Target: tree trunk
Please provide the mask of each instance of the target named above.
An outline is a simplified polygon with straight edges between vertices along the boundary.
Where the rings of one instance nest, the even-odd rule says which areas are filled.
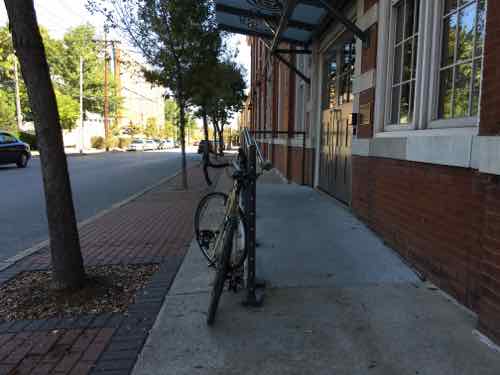
[[[206,142],[204,143],[203,154],[204,161],[208,161],[209,159],[209,154],[210,150],[209,143],[209,137],[208,122],[208,118],[207,113],[204,109],[202,115],[203,122],[204,136],[204,138]]]
[[[63,142],[62,133],[56,99],[51,80],[44,47],[37,23],[33,0],[5,0],[11,29],[14,48],[20,63],[22,74],[27,90],[35,121],[35,127],[38,141],[45,194],[53,274],[53,286],[58,289],[75,289],[82,286],[85,276],[73,203],[72,194]]]
[[[212,120],[213,125],[214,129],[213,136],[213,143],[214,141],[213,148],[213,152],[217,159],[218,157],[218,146],[217,142],[218,136],[218,128],[217,124],[215,120]]]
[[[216,149],[213,151],[218,155],[222,154],[222,149],[221,149],[223,141],[221,135],[220,129],[217,121],[214,121],[214,138],[217,136],[219,143],[218,142]]]
[[[221,156],[225,150],[224,132],[224,124],[221,123],[221,125],[219,128],[219,134],[220,146],[220,150]]]
[[[180,114],[180,136],[181,140],[182,162],[182,186],[184,190],[188,190],[187,168],[186,157],[186,153],[185,130],[186,121],[185,114],[185,105],[183,101],[179,99],[178,103]]]
[[[206,112],[204,109],[202,117],[203,118],[203,122],[204,136],[206,141],[208,142],[209,140],[208,120],[208,117]]]

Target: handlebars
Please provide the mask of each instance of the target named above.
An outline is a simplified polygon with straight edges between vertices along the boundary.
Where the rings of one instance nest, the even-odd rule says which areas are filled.
[[[208,144],[207,144],[203,153],[203,171],[205,180],[208,186],[210,186],[213,184],[209,176],[208,172],[208,168],[210,167],[215,169],[219,169],[229,167],[231,164],[227,162],[226,163],[216,164],[212,163],[210,159],[210,153],[208,149]]]
[[[206,144],[204,149],[203,156],[203,171],[205,180],[210,187],[212,183],[208,173],[208,168],[220,169],[228,167],[232,165],[237,172],[241,172],[240,164],[246,164],[246,155],[241,147],[238,152],[238,157],[239,163],[234,161],[231,163],[227,162],[218,164],[214,164],[210,159],[210,154],[208,144]],[[247,129],[243,129],[243,135],[244,141],[247,146],[255,146],[256,154],[260,167],[262,171],[270,171],[272,168],[272,163],[264,158],[261,152],[260,148]]]

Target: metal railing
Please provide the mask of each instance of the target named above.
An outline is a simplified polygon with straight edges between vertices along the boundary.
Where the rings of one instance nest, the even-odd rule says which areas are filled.
[[[243,305],[250,306],[260,306],[262,303],[263,295],[262,290],[265,284],[256,280],[256,183],[258,175],[256,170],[259,162],[261,169],[265,170],[270,169],[270,164],[264,157],[257,143],[250,133],[248,129],[243,129],[241,147],[244,154],[249,181],[243,193],[243,212],[245,216],[247,232],[245,236],[247,251],[247,273],[246,277],[247,295]]]
[[[302,131],[284,131],[262,130],[250,130],[251,133],[256,141],[262,144],[267,144],[273,147],[280,144],[301,149],[301,179],[302,185],[306,185],[306,132]],[[267,155],[268,159],[269,155]]]

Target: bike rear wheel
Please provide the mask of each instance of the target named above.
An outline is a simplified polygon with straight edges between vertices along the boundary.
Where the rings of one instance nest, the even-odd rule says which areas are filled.
[[[224,289],[225,281],[230,270],[230,261],[233,242],[233,237],[235,229],[234,223],[228,223],[229,227],[224,232],[224,239],[222,251],[220,255],[220,259],[217,260],[216,267],[216,273],[210,297],[210,302],[207,317],[207,324],[211,325],[215,322],[215,317],[221,295]]]

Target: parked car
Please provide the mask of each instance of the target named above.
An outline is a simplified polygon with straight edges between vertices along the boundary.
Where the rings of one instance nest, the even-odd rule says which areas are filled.
[[[131,143],[127,149],[129,151],[142,151],[144,150],[145,142],[143,139],[134,139]]]
[[[173,140],[167,139],[166,139],[161,142],[160,149],[169,149],[174,148],[174,144]]]
[[[16,137],[9,133],[5,132],[0,132],[0,164],[16,164],[20,168],[26,168],[31,158],[31,153],[29,145],[20,141]]]
[[[161,150],[161,146],[163,142],[163,140],[159,139],[154,139],[153,141],[155,142],[156,148],[157,150]]]
[[[157,148],[157,146],[154,140],[145,140],[144,147],[144,151],[149,151],[158,149]]]

